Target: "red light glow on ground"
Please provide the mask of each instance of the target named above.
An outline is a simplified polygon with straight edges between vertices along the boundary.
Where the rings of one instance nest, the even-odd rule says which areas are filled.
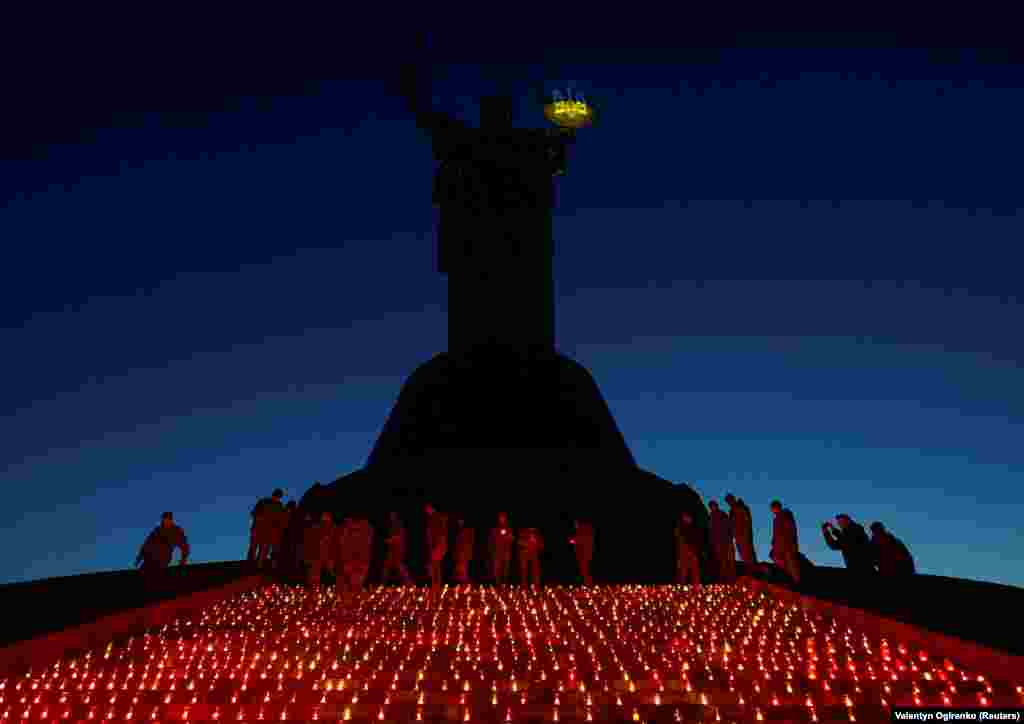
[[[436,604],[430,603],[423,588],[371,588],[343,607],[332,592],[276,585],[221,601],[190,620],[124,640],[0,684],[0,715],[7,720],[279,721],[294,720],[516,722],[569,721],[888,721],[890,706],[1020,707],[1024,701],[1022,683],[1001,680],[998,672],[966,671],[957,663],[883,639],[874,639],[834,619],[787,604],[742,586],[619,586],[530,588],[478,586],[447,587]]]

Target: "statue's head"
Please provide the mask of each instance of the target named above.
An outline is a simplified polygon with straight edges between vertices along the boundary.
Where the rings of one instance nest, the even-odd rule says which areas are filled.
[[[511,96],[503,95],[492,95],[481,98],[480,103],[480,111],[481,127],[488,128],[512,128],[513,100]]]

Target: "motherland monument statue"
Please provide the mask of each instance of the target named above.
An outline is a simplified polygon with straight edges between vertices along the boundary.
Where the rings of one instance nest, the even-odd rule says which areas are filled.
[[[587,125],[593,110],[575,99],[549,103],[544,111],[554,128],[516,128],[512,121],[513,98],[506,94],[482,98],[479,129],[430,106],[430,91],[412,64],[403,73],[402,93],[419,129],[429,136],[437,165],[432,200],[440,211],[436,244],[438,271],[448,278],[449,349],[416,368],[403,386],[365,466],[325,486],[316,485],[304,496],[301,507],[311,512],[362,510],[385,527],[388,511],[401,510],[410,528],[410,540],[418,541],[424,503],[460,513],[480,529],[490,528],[498,511],[508,511],[512,527],[539,527],[547,541],[567,541],[574,518],[591,519],[598,533],[593,568],[596,580],[670,580],[674,571],[673,526],[684,508],[705,528],[707,514],[701,499],[688,485],[672,483],[638,467],[594,379],[584,367],[556,350],[552,223],[555,178],[564,175],[577,128]],[[574,568],[572,550],[549,544],[545,550],[547,579]]]

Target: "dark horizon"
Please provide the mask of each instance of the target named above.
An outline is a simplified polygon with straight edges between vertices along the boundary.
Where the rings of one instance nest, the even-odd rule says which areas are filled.
[[[518,95],[517,126],[544,124],[529,89],[572,83],[602,101],[602,125],[582,131],[559,188],[555,221],[556,333],[559,349],[592,372],[640,466],[718,500],[733,491],[752,506],[758,555],[767,556],[770,499],[780,498],[796,513],[803,550],[817,564],[842,564],[820,539],[819,523],[844,511],[866,525],[880,519],[910,546],[921,572],[1024,586],[1020,426],[1024,411],[1019,274],[1022,95],[1019,54],[1008,38],[962,33],[764,34],[754,19],[730,35],[688,27],[673,46],[667,32],[647,39],[550,19],[550,27],[576,30],[520,43],[466,37],[455,20],[431,23],[437,105],[476,122],[476,97],[507,86]],[[276,486],[298,499],[314,480],[328,482],[363,465],[407,374],[446,346],[446,280],[435,272],[430,148],[393,92],[395,76],[417,24],[366,34],[353,24],[301,26],[241,23],[233,34],[213,20],[188,47],[171,29],[123,32],[96,19],[88,33],[68,16],[65,30],[25,32],[0,148],[0,238],[4,239],[2,344],[5,354],[2,480],[12,500],[2,513],[0,583],[130,566],[144,535],[169,508],[186,529],[196,562],[244,556],[250,507]]]

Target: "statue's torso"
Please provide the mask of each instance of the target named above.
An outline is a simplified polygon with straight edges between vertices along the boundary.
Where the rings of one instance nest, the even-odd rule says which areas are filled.
[[[435,180],[434,201],[441,209],[438,224],[438,268],[449,280],[449,348],[461,351],[494,344],[527,348],[553,349],[554,343],[551,219],[554,202],[553,174],[557,173],[569,138],[538,129],[478,129],[451,124],[435,126],[432,134],[435,158],[441,163]]]
[[[436,179],[434,201],[441,206],[455,206],[478,212],[550,213],[553,203],[552,177],[564,169],[565,139],[537,129],[516,129],[502,134],[467,128],[434,135],[434,155],[441,165]]]

